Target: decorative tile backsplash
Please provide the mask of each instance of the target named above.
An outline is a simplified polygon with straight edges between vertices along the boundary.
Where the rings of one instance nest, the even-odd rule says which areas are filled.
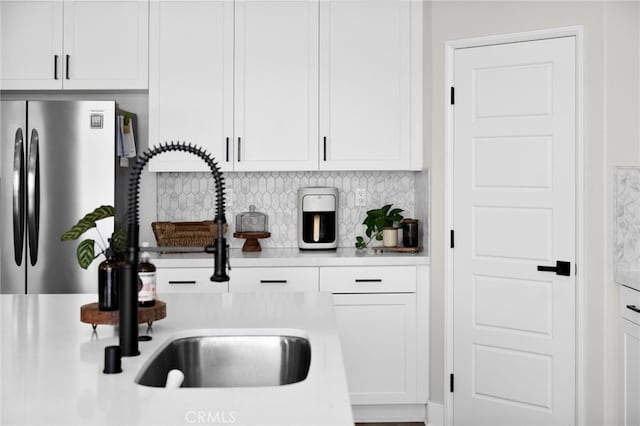
[[[615,221],[616,225],[615,256],[616,271],[636,271],[640,270],[640,168],[624,167],[620,167],[616,169],[616,202]]]
[[[249,210],[249,206],[254,204],[257,211],[268,214],[270,238],[259,241],[263,248],[297,248],[297,217],[296,202],[297,192],[300,187],[315,186],[331,186],[339,189],[338,232],[338,246],[343,247],[353,247],[356,235],[361,235],[363,231],[362,223],[368,210],[389,203],[404,209],[403,216],[418,218],[421,224],[426,224],[428,175],[427,171],[413,172],[352,171],[348,172],[228,172],[224,173],[226,188],[231,190],[226,215],[232,233],[235,229],[235,215]],[[157,178],[157,217],[159,221],[188,221],[211,220],[215,214],[215,185],[211,174],[204,173],[158,173]],[[355,188],[365,188],[367,198],[363,208],[355,205]],[[231,239],[231,247],[241,248],[244,240]]]

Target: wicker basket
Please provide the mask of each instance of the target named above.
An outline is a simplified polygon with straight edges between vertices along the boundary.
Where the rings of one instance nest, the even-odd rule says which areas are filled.
[[[154,222],[151,224],[158,246],[177,247],[203,247],[212,245],[217,235],[216,225],[214,221],[203,221],[199,222]],[[228,227],[226,223],[224,227],[225,234]]]

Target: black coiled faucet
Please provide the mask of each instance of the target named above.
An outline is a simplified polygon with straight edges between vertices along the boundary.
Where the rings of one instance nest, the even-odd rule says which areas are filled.
[[[141,172],[150,159],[157,155],[171,151],[179,151],[191,153],[202,159],[209,167],[215,180],[216,192],[216,211],[215,220],[217,232],[217,236],[213,246],[205,248],[206,253],[214,253],[214,273],[210,281],[221,282],[230,280],[226,272],[227,258],[227,246],[224,234],[225,215],[224,178],[215,161],[207,152],[196,146],[182,142],[172,142],[158,145],[144,152],[138,157],[130,175],[128,194],[128,209],[127,213],[128,233],[127,261],[120,269],[119,282],[120,289],[119,334],[119,343],[122,356],[134,356],[139,355],[138,344],[138,280],[137,271],[139,259],[139,195]]]

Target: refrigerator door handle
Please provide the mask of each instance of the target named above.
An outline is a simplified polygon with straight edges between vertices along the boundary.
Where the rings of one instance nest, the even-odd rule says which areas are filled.
[[[22,262],[24,245],[24,231],[25,227],[24,220],[24,202],[25,198],[24,165],[24,139],[22,129],[18,128],[15,135],[14,150],[13,171],[13,226],[14,257],[16,265],[21,266]]]
[[[39,136],[37,130],[33,129],[31,135],[29,150],[29,154],[27,178],[28,199],[27,204],[28,232],[30,262],[33,267],[37,263],[38,253],[39,222],[40,204],[40,181],[39,158]]]

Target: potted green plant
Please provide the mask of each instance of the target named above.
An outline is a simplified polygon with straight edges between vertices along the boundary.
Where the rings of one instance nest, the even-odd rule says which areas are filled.
[[[356,237],[355,247],[359,249],[364,249],[373,241],[383,241],[384,246],[389,247],[397,245],[397,229],[394,224],[399,223],[403,218],[401,212],[405,210],[398,208],[392,208],[392,204],[387,204],[380,208],[367,211],[367,215],[362,224],[366,226],[365,234],[368,239],[361,236]]]
[[[94,259],[101,255],[105,255],[105,260],[98,266],[98,290],[99,300],[98,305],[100,310],[118,310],[118,289],[116,276],[118,256],[126,251],[127,235],[124,230],[116,229],[106,243],[97,226],[97,221],[116,216],[114,206],[102,205],[87,214],[61,236],[61,241],[76,240],[81,237],[84,233],[94,229],[100,240],[86,238],[80,242],[76,250],[76,255],[78,263],[83,269],[87,269]],[[96,246],[99,250],[96,255]]]

